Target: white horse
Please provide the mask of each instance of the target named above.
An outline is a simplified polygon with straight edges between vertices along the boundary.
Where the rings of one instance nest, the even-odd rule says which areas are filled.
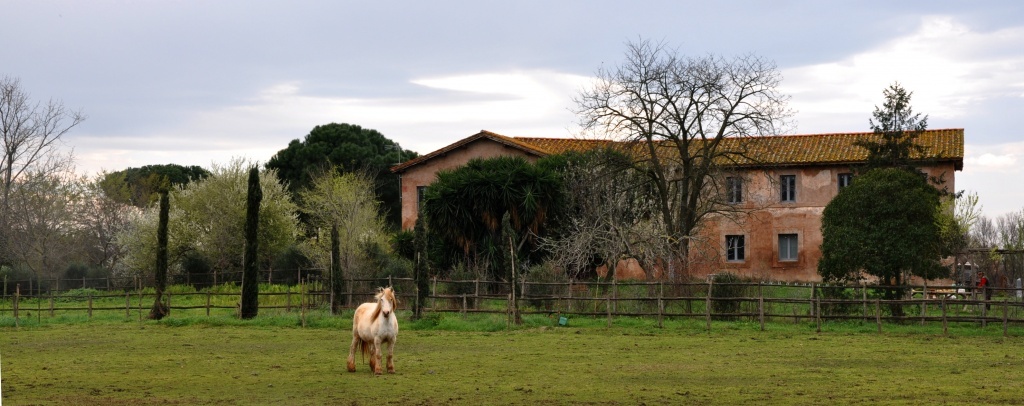
[[[388,343],[387,368],[387,373],[394,373],[393,353],[399,329],[397,319],[394,311],[397,301],[391,287],[381,288],[375,296],[376,302],[363,303],[356,310],[353,317],[353,337],[347,361],[347,368],[349,372],[355,372],[355,351],[359,346],[365,358],[368,353],[370,357],[370,367],[374,374],[378,375],[382,373],[381,359],[382,355],[382,344]]]

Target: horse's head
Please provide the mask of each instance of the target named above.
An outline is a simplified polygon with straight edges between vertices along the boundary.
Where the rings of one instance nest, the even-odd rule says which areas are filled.
[[[386,318],[390,317],[391,314],[397,305],[397,300],[391,287],[387,287],[385,288],[380,288],[378,293],[375,295],[380,313]]]

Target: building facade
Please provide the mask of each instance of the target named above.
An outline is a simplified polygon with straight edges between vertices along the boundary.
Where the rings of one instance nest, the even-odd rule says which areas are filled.
[[[693,238],[690,272],[694,276],[730,272],[763,280],[796,281],[818,281],[817,264],[821,256],[821,217],[825,207],[853,179],[853,168],[863,163],[867,155],[864,149],[855,145],[855,141],[873,137],[872,132],[759,137],[748,139],[746,146],[754,158],[750,165],[738,165],[725,174],[726,200],[737,208],[733,214],[712,216]],[[514,155],[533,161],[544,156],[572,150],[585,150],[607,145],[609,141],[547,138],[506,137],[492,132],[482,131],[448,146],[391,168],[401,176],[402,229],[411,229],[415,224],[423,191],[436,177],[437,171],[459,167],[472,159]],[[955,173],[963,167],[963,129],[926,130],[916,141],[926,149],[918,167],[930,177],[944,180],[938,187],[955,192]],[[643,271],[630,272],[628,266],[620,268],[619,277],[642,277]]]

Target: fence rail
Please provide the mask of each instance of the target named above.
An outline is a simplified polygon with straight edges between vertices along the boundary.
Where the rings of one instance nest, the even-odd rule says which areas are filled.
[[[703,319],[710,330],[712,320],[745,320],[758,322],[763,330],[767,322],[814,322],[820,331],[823,322],[854,320],[876,324],[881,332],[884,323],[942,323],[944,331],[951,323],[1002,324],[1005,334],[1009,326],[1024,326],[1024,293],[1018,288],[989,288],[983,291],[954,286],[886,286],[868,285],[836,286],[819,284],[675,282],[520,282],[513,300],[510,283],[502,281],[432,279],[422,308],[428,313],[447,313],[540,314],[560,318],[564,316],[607,317],[609,325],[614,317],[636,317],[655,318],[660,326],[665,319]],[[123,311],[126,317],[143,317],[155,298],[154,294],[136,286],[131,288],[112,289],[71,296],[74,291],[50,291],[22,294],[19,289],[0,300],[0,317],[10,314],[17,320],[33,310],[36,317],[78,312]],[[314,282],[284,286],[285,291],[260,292],[260,308],[304,313],[310,309],[325,307],[331,300],[331,293],[323,290],[324,283]],[[193,291],[177,292],[172,289],[164,294],[171,310],[218,312],[237,309],[238,292]],[[393,285],[403,305],[417,300],[415,281],[409,278],[349,279],[342,300],[349,309],[371,299],[377,286]]]

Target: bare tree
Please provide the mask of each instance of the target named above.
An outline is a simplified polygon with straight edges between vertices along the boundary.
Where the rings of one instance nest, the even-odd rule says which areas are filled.
[[[656,209],[642,174],[629,168],[630,163],[625,155],[614,151],[597,150],[589,153],[580,160],[569,163],[562,173],[568,215],[562,217],[553,236],[541,238],[541,246],[550,253],[552,261],[574,278],[582,277],[596,266],[605,265],[608,270],[607,278],[613,278],[619,261],[633,258],[640,264],[648,278],[653,278],[654,262],[667,253],[651,251],[664,246],[658,243],[662,228],[659,216],[654,215]]]
[[[81,113],[67,110],[60,101],[51,100],[45,104],[33,103],[26,92],[21,88],[20,80],[5,76],[0,78],[0,235],[10,235],[10,199],[14,184],[32,172],[43,177],[70,169],[72,159],[70,154],[61,154],[58,148],[62,137],[86,118]],[[4,241],[0,240],[0,249],[4,248]]]
[[[687,269],[691,243],[702,223],[714,214],[734,212],[737,208],[724,198],[725,180],[721,173],[737,165],[751,163],[752,157],[746,150],[746,141],[752,137],[782,133],[792,112],[787,108],[788,97],[776,91],[782,78],[772,62],[750,55],[728,60],[715,56],[683,57],[662,44],[642,40],[627,45],[626,60],[614,70],[598,70],[596,83],[576,97],[582,128],[633,144],[634,167],[645,173],[654,191],[656,212],[660,217],[663,244],[673,253],[667,260],[669,277],[675,277],[677,263]]]
[[[90,265],[101,267],[110,270],[115,269],[125,254],[125,248],[116,242],[117,234],[128,228],[133,214],[137,214],[141,209],[118,201],[116,197],[108,195],[102,184],[107,174],[101,173],[85,186],[86,197],[79,221],[83,237],[82,246],[87,250],[86,254]]]
[[[36,277],[49,279],[61,276],[60,272],[64,266],[83,252],[83,248],[75,236],[79,235],[81,214],[85,205],[85,194],[83,188],[85,181],[68,172],[57,174],[42,174],[31,170],[10,189],[8,205],[11,214],[8,226],[9,233],[7,237],[10,258],[30,269]]]

